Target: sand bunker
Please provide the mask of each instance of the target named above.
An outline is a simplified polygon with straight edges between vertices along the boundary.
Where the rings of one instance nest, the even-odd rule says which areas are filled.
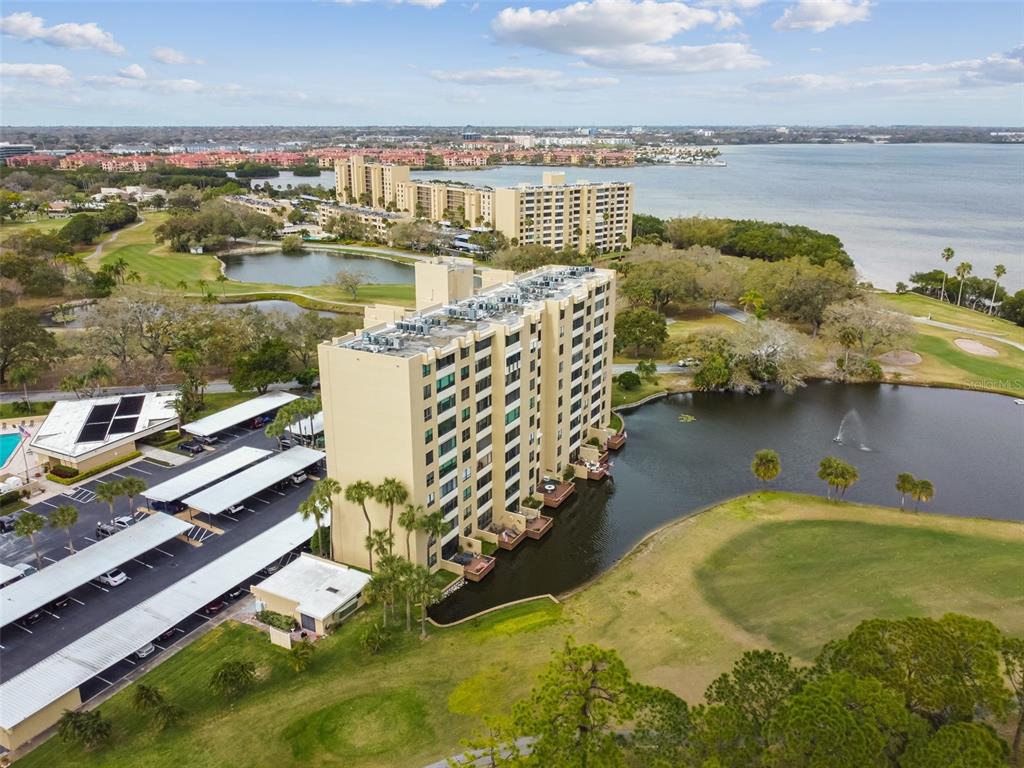
[[[908,366],[920,364],[922,360],[920,355],[914,352],[907,350],[894,350],[879,356],[879,360],[882,364],[889,365]]]
[[[994,349],[975,340],[958,338],[954,343],[961,349],[972,354],[989,357],[997,357],[999,353]]]

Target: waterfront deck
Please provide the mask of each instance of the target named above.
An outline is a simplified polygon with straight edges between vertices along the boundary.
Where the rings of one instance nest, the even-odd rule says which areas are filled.
[[[497,536],[498,541],[497,544],[500,549],[511,551],[515,549],[527,537],[527,531],[517,531],[506,528],[494,532]]]
[[[598,463],[592,462],[585,462],[580,465],[586,470],[586,475],[588,480],[596,481],[604,478],[610,476],[610,466],[606,460]]]
[[[543,500],[544,506],[551,508],[557,508],[575,492],[575,485],[571,482],[561,482],[553,480],[541,482],[537,487],[535,491],[543,495]]]
[[[464,576],[468,581],[479,582],[496,566],[496,558],[488,555],[475,555],[471,561],[464,565]]]
[[[526,534],[532,539],[536,540],[540,539],[549,532],[553,525],[553,518],[543,515],[538,516],[527,520]]]
[[[609,437],[606,443],[606,448],[612,451],[616,451],[622,448],[626,444],[627,435],[625,431],[624,431],[613,434]]]

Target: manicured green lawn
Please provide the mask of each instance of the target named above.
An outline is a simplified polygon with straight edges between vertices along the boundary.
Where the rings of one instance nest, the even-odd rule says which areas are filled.
[[[954,332],[923,330],[912,341],[911,349],[925,356],[921,372],[927,372],[929,381],[1017,394],[1024,392],[1024,352],[1002,343],[975,336],[969,337],[998,351],[1001,357],[993,358],[969,353],[956,346],[952,339],[958,335]]]
[[[371,657],[358,642],[367,622],[380,618],[380,609],[363,610],[335,634],[319,642],[311,669],[296,674],[287,663],[287,654],[253,627],[229,622],[191,644],[143,678],[188,711],[186,722],[161,734],[132,703],[130,686],[100,707],[115,729],[112,744],[89,754],[53,738],[17,762],[21,768],[137,768],[255,768],[300,765],[358,768],[424,765],[461,751],[459,740],[481,730],[483,715],[499,713],[528,691],[541,667],[567,637],[618,649],[639,681],[667,687],[696,703],[708,683],[746,650],[771,644],[790,652],[810,653],[821,640],[847,633],[862,616],[961,611],[992,620],[1008,632],[1024,632],[1024,592],[1019,575],[1024,553],[1024,525],[914,514],[787,493],[764,493],[738,498],[664,528],[583,590],[555,605],[546,599],[520,604],[447,629],[432,628],[426,642],[402,631],[384,654]],[[225,702],[208,691],[209,676],[222,661],[248,659],[257,665],[260,683],[236,702]]]
[[[841,520],[802,520],[760,523],[729,540],[706,560],[696,574],[707,600],[731,620],[749,632],[768,638],[774,646],[808,660],[830,639],[836,622],[847,627],[871,617],[897,618],[912,615],[934,615],[949,611],[1010,618],[1024,611],[1024,579],[1009,577],[1024,564],[1024,541],[994,541],[989,538],[942,531]]]
[[[0,404],[0,418],[14,418],[35,416],[47,414],[52,409],[53,401],[29,402],[29,407],[26,411],[23,400],[22,402],[8,403]],[[10,390],[14,394],[18,392],[17,387]]]
[[[1024,340],[1024,329],[1004,319],[989,316],[977,311],[961,307],[929,297],[914,293],[898,294],[885,293],[879,295],[880,299],[894,309],[918,317],[930,317],[937,321],[975,329],[990,333],[1002,335],[1019,342]]]
[[[197,419],[227,408],[242,402],[245,402],[258,396],[256,392],[225,392],[221,393],[206,393],[203,398],[204,404],[203,410],[196,417]]]

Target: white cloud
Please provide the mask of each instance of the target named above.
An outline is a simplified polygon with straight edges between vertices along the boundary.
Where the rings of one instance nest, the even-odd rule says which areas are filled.
[[[797,30],[807,29],[816,32],[822,32],[836,26],[870,20],[871,0],[798,0],[798,2],[786,9],[784,13],[772,26],[776,31]]]
[[[111,34],[105,31],[93,22],[81,24],[77,23],[65,23],[47,27],[43,19],[28,12],[17,12],[0,19],[0,31],[5,35],[25,40],[37,40],[55,47],[75,49],[93,49],[116,55],[124,54],[124,48],[116,42]]]
[[[751,93],[762,95],[777,95],[781,94],[804,95],[816,95],[839,94],[854,92],[868,92],[880,95],[903,95],[919,93],[932,93],[957,89],[958,82],[952,78],[888,78],[865,80],[836,75],[802,74],[763,80],[751,83],[746,86]]]
[[[556,10],[534,10],[528,7],[503,9],[492,21],[491,30],[497,40],[577,57],[589,65],[616,69],[643,70],[651,74],[671,74],[762,67],[767,63],[746,44],[727,43],[699,46],[668,45],[675,36],[704,24],[727,28],[740,24],[740,19],[732,12],[693,7],[680,2],[656,2],[652,0],[583,0]]]
[[[29,80],[49,86],[64,86],[70,84],[72,79],[70,71],[61,65],[51,64],[11,63],[0,63],[0,78],[21,79]]]
[[[690,30],[701,24],[712,24],[718,20],[718,14],[708,9],[693,8],[679,2],[655,2],[651,0],[585,0],[553,11],[533,10],[528,7],[503,9],[492,22],[491,29],[497,39],[559,53],[570,53],[582,48],[608,48],[623,45],[664,42],[681,32]]]
[[[751,10],[763,4],[767,0],[702,0],[698,5],[709,7],[734,8],[741,10]]]
[[[198,64],[206,63],[201,59],[190,57],[184,53],[175,49],[168,47],[156,47],[151,52],[151,58],[161,63],[171,65]]]
[[[138,80],[143,80],[147,78],[147,74],[143,68],[138,64],[133,63],[119,70],[118,73],[121,77]]]
[[[882,67],[881,71],[891,73],[918,73],[961,72],[961,85],[972,86],[1017,84],[1024,82],[1024,44],[1004,53],[995,53],[981,59],[962,60],[938,64],[927,63]]]
[[[129,76],[120,75],[116,76],[92,76],[84,78],[84,82],[91,87],[102,89],[131,89],[164,94],[192,94],[223,95],[236,94],[243,90],[240,86],[232,84],[206,84],[193,79],[185,78],[152,80],[135,78]]]
[[[612,77],[594,77],[572,78],[557,70],[533,68],[504,67],[482,70],[477,69],[461,70],[434,70],[429,74],[432,78],[441,82],[478,86],[499,85],[524,85],[553,90],[566,91],[594,89],[610,87],[619,84],[619,79]]]

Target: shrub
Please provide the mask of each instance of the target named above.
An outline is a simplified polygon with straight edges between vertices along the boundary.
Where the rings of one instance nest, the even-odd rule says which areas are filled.
[[[133,451],[125,456],[83,472],[79,472],[75,469],[76,474],[69,478],[65,478],[55,475],[56,465],[51,471],[47,473],[46,477],[52,481],[64,485],[70,485],[137,458],[142,455],[140,451]],[[64,469],[73,469],[64,467]]]
[[[141,442],[156,447],[161,447],[173,442],[181,438],[181,432],[173,429],[163,431],[159,433],[145,437]]]
[[[639,388],[642,382],[640,377],[637,373],[630,371],[620,373],[616,380],[618,384],[623,390],[631,391]]]
[[[79,470],[73,467],[58,464],[51,467],[51,473],[60,478],[68,479],[76,477],[79,473]]]
[[[21,493],[18,489],[1,494],[0,497],[0,506],[5,506],[18,501],[21,497]]]
[[[258,612],[255,616],[258,621],[281,630],[290,632],[294,629],[296,625],[293,618],[270,610],[263,610]]]
[[[523,500],[522,504],[526,507],[533,509],[540,508],[541,502],[537,499],[531,496]]]
[[[377,655],[383,651],[391,639],[391,634],[390,629],[382,625],[375,623],[371,623],[364,631],[360,639],[361,644],[366,651],[373,655]]]

